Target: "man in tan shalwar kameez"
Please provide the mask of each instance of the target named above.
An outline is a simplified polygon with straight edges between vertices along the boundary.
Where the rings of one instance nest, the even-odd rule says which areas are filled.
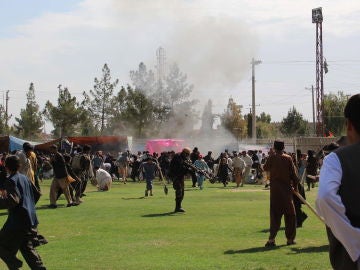
[[[270,173],[270,234],[269,239],[265,246],[275,246],[275,238],[280,227],[282,217],[284,214],[285,226],[285,233],[287,240],[287,245],[295,244],[296,228],[296,219],[295,210],[293,202],[293,188],[296,189],[299,179],[296,173],[296,170],[291,157],[283,153],[284,146],[284,142],[280,141],[274,141],[274,147],[275,153],[268,158],[264,166],[264,170]]]

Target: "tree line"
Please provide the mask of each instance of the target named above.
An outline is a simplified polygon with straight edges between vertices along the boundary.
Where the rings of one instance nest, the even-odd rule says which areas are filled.
[[[58,86],[58,97],[56,105],[47,100],[45,107],[41,110],[36,100],[34,83],[30,83],[26,98],[26,106],[20,112],[20,116],[15,118],[16,123],[8,128],[7,123],[11,117],[6,114],[4,107],[0,104],[0,115],[5,121],[0,122],[0,134],[11,134],[29,140],[35,140],[41,138],[45,120],[51,122],[54,128],[51,132],[54,137],[71,136],[90,136],[122,134],[142,138],[159,136],[164,137],[176,137],[176,131],[180,129],[182,136],[186,135],[185,130],[190,134],[195,123],[201,121],[201,132],[212,132],[216,116],[220,118],[220,128],[226,129],[236,138],[240,140],[251,136],[252,114],[242,114],[243,107],[235,102],[233,98],[229,98],[228,104],[223,113],[219,115],[212,112],[212,101],[208,100],[204,107],[201,118],[195,106],[199,101],[190,98],[194,87],[187,82],[187,77],[176,64],[171,65],[167,74],[164,79],[158,79],[153,71],[147,68],[144,63],[140,63],[137,69],[130,72],[131,84],[119,86],[119,80],[111,78],[111,71],[107,64],[103,65],[101,77],[95,78],[93,88],[82,93],[84,99],[80,100],[73,96],[68,88],[61,85]],[[293,106],[280,123],[271,122],[271,115],[263,112],[256,119],[256,130],[258,138],[266,138],[282,136],[306,136],[312,134],[311,126]],[[348,97],[342,92],[336,94],[325,95],[325,127],[335,135],[341,135],[344,131],[344,120],[341,116]]]

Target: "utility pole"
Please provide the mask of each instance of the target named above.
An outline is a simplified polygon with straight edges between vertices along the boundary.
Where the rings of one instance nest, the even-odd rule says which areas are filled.
[[[7,131],[8,129],[8,110],[9,94],[9,90],[7,90],[6,93],[6,97],[5,101],[6,99],[5,114],[5,127]]]
[[[60,83],[58,86],[58,96],[59,94],[58,99],[58,107],[60,104],[61,96],[62,88],[61,90],[62,85]],[[59,132],[60,138],[62,138],[62,120],[59,126]]]
[[[315,113],[315,108],[314,93],[314,87],[312,84],[311,88],[307,88],[305,87],[306,90],[311,90],[312,94],[312,108],[313,124],[313,134],[316,134],[316,128]]]
[[[262,62],[259,60],[254,60],[254,58],[252,58],[252,63],[251,61],[252,69],[252,139],[255,144],[256,144],[257,137],[256,132],[256,120],[255,101],[255,65],[258,65]]]

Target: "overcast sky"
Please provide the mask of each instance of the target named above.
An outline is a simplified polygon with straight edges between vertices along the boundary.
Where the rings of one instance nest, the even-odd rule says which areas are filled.
[[[59,84],[65,86],[81,101],[82,91],[92,89],[94,77],[101,77],[101,69],[106,62],[114,79],[119,78],[121,86],[129,83],[129,71],[136,69],[141,61],[150,69],[154,69],[156,58],[155,51],[160,46],[165,47],[168,65],[176,61],[182,71],[188,75],[188,81],[194,85],[193,97],[203,101],[197,109],[202,112],[204,102],[212,98],[215,113],[223,112],[230,97],[234,98],[235,102],[244,106],[244,112],[248,112],[251,101],[251,57],[263,61],[256,68],[256,111],[270,113],[273,121],[281,121],[291,107],[295,106],[307,120],[312,120],[311,92],[305,89],[315,83],[315,26],[311,20],[311,8],[323,7],[323,31],[324,55],[329,65],[329,72],[324,79],[325,93],[343,91],[347,94],[358,93],[360,88],[359,76],[360,64],[359,50],[360,40],[360,0],[339,1],[287,0],[262,1],[258,0],[68,0],[0,0],[0,104],[4,103],[5,90],[9,90],[9,112],[17,117],[26,103],[25,94],[33,81],[38,103],[42,109],[47,99],[56,105]]]

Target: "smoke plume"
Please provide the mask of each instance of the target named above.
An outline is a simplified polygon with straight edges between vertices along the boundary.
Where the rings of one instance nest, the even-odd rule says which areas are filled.
[[[197,111],[201,114],[204,106],[209,99],[213,100],[215,113],[223,112],[230,97],[236,98],[235,94],[243,89],[237,89],[238,84],[249,74],[251,58],[255,55],[257,41],[256,36],[248,25],[242,21],[233,17],[223,15],[215,13],[209,16],[209,12],[202,12],[203,8],[207,8],[206,1],[182,1],[178,0],[170,1],[165,0],[145,1],[112,1],[115,10],[122,19],[124,15],[130,19],[127,27],[133,27],[136,35],[152,35],[152,43],[157,47],[148,47],[144,43],[143,50],[153,51],[152,59],[142,59],[151,69],[155,64],[155,50],[160,46],[165,48],[168,66],[174,62],[178,64],[182,72],[188,75],[188,83],[195,85],[191,98],[199,100]],[[172,131],[172,137],[188,136],[188,131],[185,127],[173,128],[166,127],[166,131]],[[177,122],[186,123],[185,113],[178,116],[182,119]],[[234,139],[230,136],[226,136],[227,141]]]

